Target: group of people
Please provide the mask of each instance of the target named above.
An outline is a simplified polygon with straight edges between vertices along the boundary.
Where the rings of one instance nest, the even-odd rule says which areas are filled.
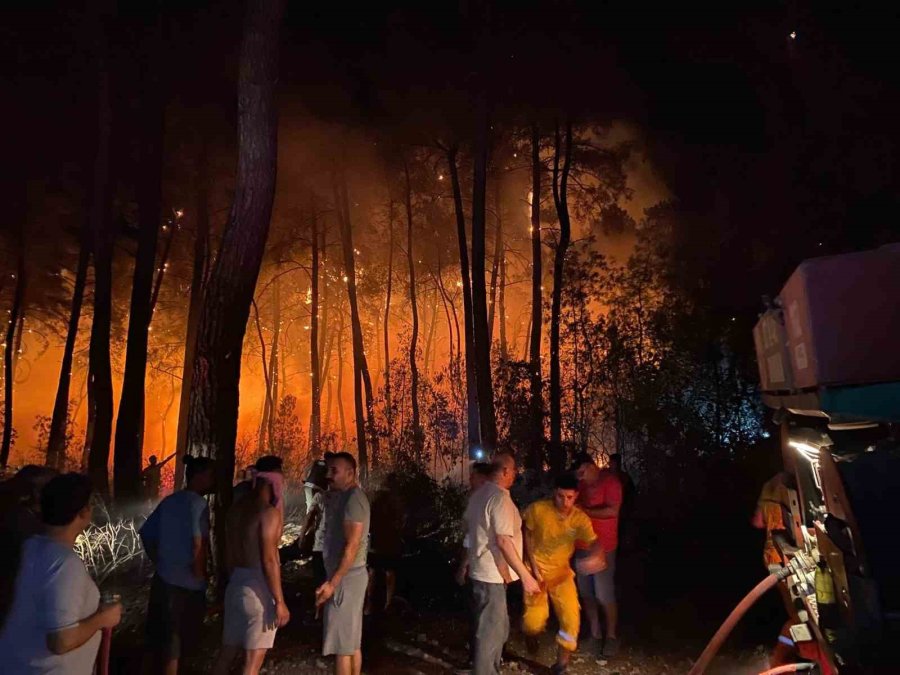
[[[101,642],[121,620],[122,608],[116,597],[104,598],[74,549],[78,536],[93,522],[93,493],[90,478],[76,473],[61,474],[39,467],[26,467],[0,491],[0,533],[5,541],[0,556],[0,646],[5,672],[27,675],[90,675],[102,657]],[[269,455],[257,461],[248,480],[236,486],[224,529],[227,584],[225,593],[222,647],[212,672],[226,674],[239,654],[243,654],[243,674],[258,674],[278,630],[291,620],[282,589],[279,551],[284,519],[284,479],[281,459]],[[200,643],[200,630],[207,613],[206,597],[211,520],[206,496],[215,490],[216,467],[212,459],[185,457],[185,486],[162,500],[139,530],[143,546],[155,568],[147,607],[144,673],[178,674],[179,661]],[[316,606],[324,611],[324,655],[335,655],[335,674],[360,674],[362,617],[368,579],[366,561],[370,514],[369,502],[358,483],[355,457],[342,451],[328,456],[326,481],[330,494],[322,531],[324,576],[315,593]]]
[[[498,675],[510,625],[507,603],[507,586],[521,579],[524,601],[522,627],[530,654],[537,653],[539,636],[545,631],[552,605],[560,628],[556,635],[557,657],[551,671],[558,675],[566,672],[571,655],[578,646],[581,610],[586,612],[595,649],[606,658],[614,657],[618,650],[618,616],[614,582],[619,518],[623,500],[623,481],[616,460],[609,469],[600,469],[588,454],[577,455],[569,473],[557,477],[552,498],[531,503],[521,515],[509,492],[517,476],[516,463],[512,455],[496,454],[491,464],[474,463],[470,477],[471,491],[465,513],[465,555],[458,574],[459,582],[469,579],[473,620],[470,667],[462,671],[482,675]],[[604,614],[605,633],[601,631],[600,608]]]
[[[289,622],[291,616],[282,591],[280,549],[284,519],[284,480],[281,458],[268,456],[260,458],[251,469],[249,478],[235,487],[233,504],[227,511],[224,531],[227,584],[224,596],[222,646],[212,672],[225,675],[239,656],[243,657],[243,674],[258,674],[279,630]],[[211,461],[201,458],[186,458],[186,487],[164,499],[146,521],[140,532],[146,551],[157,567],[151,586],[147,620],[147,643],[152,673],[177,674],[179,658],[199,642],[197,633],[205,616],[206,563],[209,535],[209,513],[204,495],[214,490],[215,471]],[[357,462],[351,454],[342,451],[328,456],[325,479],[330,497],[324,504],[325,516],[322,521],[321,548],[324,576],[316,590],[315,601],[324,616],[323,654],[335,656],[335,674],[344,675],[361,673],[362,614],[368,582],[366,559],[370,517],[369,501],[357,481]]]
[[[615,654],[618,642],[614,580],[618,519],[623,485],[616,471],[601,470],[588,455],[577,457],[570,473],[557,478],[553,498],[532,503],[521,515],[508,493],[517,475],[514,457],[498,453],[491,464],[476,463],[471,470],[471,492],[465,514],[466,552],[458,577],[470,583],[473,614],[470,670],[478,675],[498,673],[509,626],[505,587],[521,579],[525,596],[523,627],[530,650],[545,628],[552,604],[560,626],[555,673],[563,673],[578,642],[581,609],[587,613],[591,635],[607,657]],[[0,650],[11,673],[85,675],[93,672],[102,640],[121,619],[122,609],[116,598],[103,598],[74,549],[77,537],[92,523],[93,495],[90,479],[77,473],[61,474],[38,467],[26,467],[3,492],[3,537],[0,607]],[[309,496],[308,514],[299,546],[310,546],[318,563],[315,603],[323,618],[323,655],[334,655],[336,675],[360,675],[362,624],[371,579],[366,560],[376,560],[385,577],[387,606],[393,595],[402,521],[387,489],[376,494],[374,509],[357,480],[357,462],[349,452],[329,453],[322,465],[323,475]],[[213,672],[224,675],[241,654],[245,675],[258,674],[278,631],[291,620],[282,587],[279,549],[284,523],[284,478],[279,457],[260,457],[245,481],[236,486],[223,529],[227,583],[224,595],[222,645]],[[144,672],[176,675],[181,658],[197,646],[207,609],[210,515],[206,496],[215,490],[217,471],[212,459],[185,457],[185,486],[159,502],[139,531],[144,548],[155,567],[147,609]],[[370,531],[374,515],[388,524]],[[605,618],[605,634],[601,632],[600,607]]]

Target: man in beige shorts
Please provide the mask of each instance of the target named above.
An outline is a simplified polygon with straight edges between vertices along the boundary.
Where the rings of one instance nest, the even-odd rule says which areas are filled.
[[[285,625],[290,617],[282,592],[278,546],[283,528],[283,475],[279,472],[257,472],[253,477],[251,490],[236,502],[228,514],[226,542],[227,565],[230,575],[224,599],[223,647],[215,666],[215,675],[226,675],[238,653],[242,651],[245,656],[243,675],[255,675],[260,672],[267,650],[273,646],[277,629]]]

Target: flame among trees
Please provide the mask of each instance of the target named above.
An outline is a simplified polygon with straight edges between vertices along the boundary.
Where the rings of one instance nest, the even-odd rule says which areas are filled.
[[[109,29],[126,20],[107,17],[97,23],[93,151],[81,170],[83,180],[60,190],[60,199],[80,220],[48,248],[43,241],[4,234],[9,263],[19,271],[1,291],[10,309],[5,348],[4,451],[14,446],[13,395],[38,383],[19,378],[18,344],[29,350],[40,341],[23,336],[25,323],[43,328],[61,359],[55,402],[38,421],[37,444],[50,465],[89,468],[99,489],[108,492],[110,442],[115,429],[115,497],[134,496],[143,455],[164,456],[171,440],[177,451],[221,457],[223,485],[258,453],[282,453],[297,472],[326,449],[349,446],[357,451],[364,473],[413,464],[440,477],[459,469],[473,446],[514,450],[533,472],[562,468],[575,449],[617,450],[649,478],[696,448],[746,445],[758,431],[749,385],[719,335],[722,327],[686,291],[679,239],[685,217],[673,202],[650,208],[636,222],[629,214],[629,160],[638,150],[600,126],[557,112],[488,117],[489,101],[480,101],[467,127],[423,123],[414,129],[329,127],[283,103],[277,127],[274,94],[281,1],[253,0],[246,23],[238,80],[240,137],[204,109],[170,100],[150,101],[137,128],[119,125],[131,151],[110,155],[111,93],[142,100],[129,79],[110,69]],[[63,218],[45,201],[21,222]],[[150,55],[164,48],[156,34],[144,37]],[[630,256],[609,254],[629,241]],[[121,386],[121,402],[114,412],[114,389]]]

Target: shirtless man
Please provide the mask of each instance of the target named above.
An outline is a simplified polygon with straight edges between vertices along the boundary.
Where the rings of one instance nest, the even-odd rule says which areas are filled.
[[[213,671],[218,675],[226,675],[239,651],[244,651],[243,675],[258,675],[267,651],[273,646],[276,630],[288,623],[290,616],[282,592],[278,546],[282,533],[283,517],[281,508],[283,477],[279,472],[258,472],[248,493],[235,503],[227,517],[226,554],[230,577],[224,600],[223,647]]]

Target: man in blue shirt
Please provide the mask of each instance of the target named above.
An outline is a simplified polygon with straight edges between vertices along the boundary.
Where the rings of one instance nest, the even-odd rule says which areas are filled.
[[[148,651],[152,659],[151,671],[168,675],[177,675],[179,658],[199,642],[198,635],[205,613],[206,570],[209,535],[209,511],[204,495],[212,493],[215,483],[215,465],[211,459],[186,456],[185,460],[186,488],[171,495],[162,501],[146,521],[140,532],[145,551],[156,567],[149,598],[146,634]]]

